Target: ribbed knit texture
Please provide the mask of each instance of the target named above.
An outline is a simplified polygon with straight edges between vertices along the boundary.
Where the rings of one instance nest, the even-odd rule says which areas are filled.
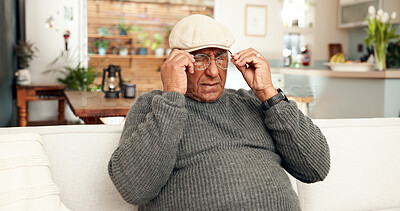
[[[214,103],[201,103],[175,92],[162,93],[161,91],[153,91],[140,96],[130,110],[121,138],[119,146],[111,157],[108,168],[110,176],[121,195],[127,202],[139,205],[139,210],[300,210],[299,201],[284,170],[285,169],[293,176],[301,181],[309,183],[323,180],[329,172],[330,164],[329,149],[324,136],[308,117],[301,113],[294,102],[281,102],[265,112],[260,107],[260,102],[251,91],[241,90],[225,90],[222,96]]]

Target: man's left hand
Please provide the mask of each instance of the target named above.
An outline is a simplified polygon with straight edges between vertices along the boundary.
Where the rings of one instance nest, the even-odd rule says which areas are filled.
[[[262,103],[278,93],[272,84],[270,68],[268,61],[258,52],[254,48],[250,48],[241,51],[237,53],[231,55],[231,61],[237,68],[242,74],[245,80],[249,86],[259,99]]]

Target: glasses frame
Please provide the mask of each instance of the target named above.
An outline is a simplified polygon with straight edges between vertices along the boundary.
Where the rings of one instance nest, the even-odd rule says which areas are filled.
[[[206,59],[207,57],[208,64],[205,65],[207,66],[203,69],[196,68],[194,65],[194,68],[195,70],[202,71],[206,70],[211,64],[211,60],[215,60],[216,62],[215,61],[217,68],[224,70],[227,70],[229,65],[230,60],[229,59],[229,55],[233,54],[229,51],[231,50],[228,50],[226,51],[228,59],[228,64],[226,68],[220,67],[217,62],[217,61],[221,55],[213,58],[209,55],[201,53],[195,54],[194,53],[194,57],[200,55],[205,56]]]

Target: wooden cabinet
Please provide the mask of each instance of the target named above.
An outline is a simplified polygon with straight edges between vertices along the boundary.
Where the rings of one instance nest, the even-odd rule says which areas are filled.
[[[400,12],[400,0],[340,0],[339,3],[338,20],[339,28],[347,28],[367,26],[367,21],[365,21],[365,18],[368,17],[368,9],[370,5],[375,6],[376,10],[381,9],[386,12],[390,15],[395,11],[398,15]],[[400,19],[399,14],[393,22],[394,23],[400,23]]]

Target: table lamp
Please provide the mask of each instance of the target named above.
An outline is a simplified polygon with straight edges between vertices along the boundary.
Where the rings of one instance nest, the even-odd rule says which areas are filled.
[[[105,94],[106,99],[107,98],[119,98],[119,94],[121,90],[122,84],[121,75],[121,71],[119,67],[114,65],[110,64],[107,69],[103,69],[102,86],[102,90]],[[118,76],[117,78],[117,74],[118,72]],[[107,73],[107,78],[106,76]]]

